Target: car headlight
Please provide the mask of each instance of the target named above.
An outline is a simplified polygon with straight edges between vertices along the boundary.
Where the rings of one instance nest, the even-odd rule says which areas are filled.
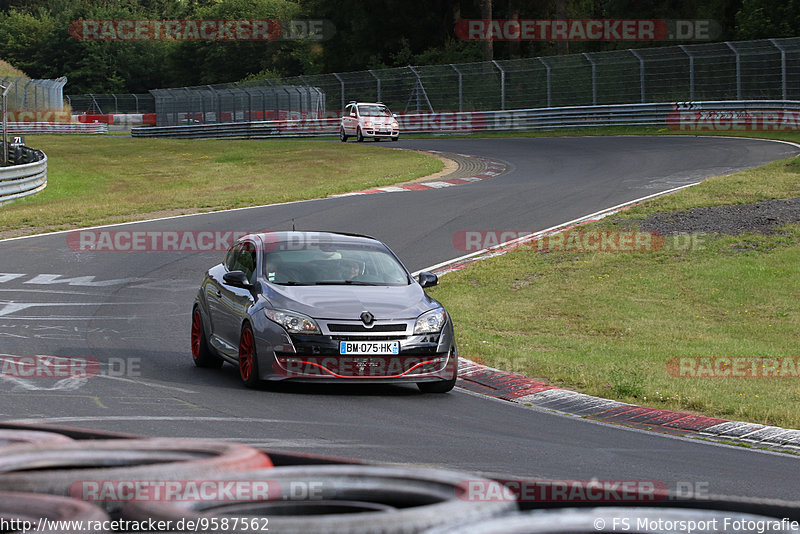
[[[392,123],[392,128],[397,129],[399,129],[399,125],[397,121],[396,121]]]
[[[280,310],[266,309],[265,311],[267,318],[280,325],[288,332],[294,334],[320,334],[320,329],[313,319],[304,315],[298,313]]]
[[[414,328],[414,335],[421,334],[437,333],[441,331],[446,321],[446,311],[442,308],[438,308],[420,315],[417,319]]]
[[[373,124],[372,121],[368,121],[370,120],[366,121],[365,122],[365,127],[370,128],[371,128]]]

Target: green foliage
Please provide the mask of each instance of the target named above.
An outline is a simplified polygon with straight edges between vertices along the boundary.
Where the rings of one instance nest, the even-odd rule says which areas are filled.
[[[230,82],[267,76],[289,76],[365,70],[371,68],[470,62],[482,59],[481,43],[461,41],[453,32],[457,20],[481,17],[481,0],[387,0],[372,4],[357,0],[0,0],[0,56],[35,78],[69,77],[68,93],[143,92],[155,88]],[[794,36],[800,25],[800,0],[773,2],[766,0],[708,0],[701,3],[688,0],[563,0],[559,2],[526,2],[522,0],[493,0],[493,18],[555,19],[562,3],[567,17],[578,19],[715,19],[723,29],[719,40]],[[324,41],[280,40],[267,42],[173,41],[78,41],[69,36],[70,23],[80,19],[305,19],[326,20],[336,28],[333,38]],[[676,44],[670,41],[650,42],[508,42],[493,42],[494,58],[501,59]]]

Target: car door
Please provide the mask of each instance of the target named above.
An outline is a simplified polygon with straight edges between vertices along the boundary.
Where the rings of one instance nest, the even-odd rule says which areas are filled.
[[[356,131],[357,121],[355,107],[352,103],[346,106],[342,119],[342,122],[346,135],[355,135]]]
[[[243,271],[251,282],[255,282],[256,276],[257,255],[255,244],[250,241],[244,241],[234,246],[227,258],[223,269],[215,270],[212,277],[212,284],[208,285],[209,296],[209,303],[214,302],[213,312],[214,316],[214,333],[230,352],[238,349],[241,325],[250,307],[254,304],[255,300],[252,293],[249,289],[232,286],[224,281],[224,274],[233,271]]]

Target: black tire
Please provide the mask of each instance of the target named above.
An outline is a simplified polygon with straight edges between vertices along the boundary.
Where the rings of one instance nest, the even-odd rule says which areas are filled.
[[[71,521],[85,523],[80,530],[66,529],[59,529],[58,534],[72,534],[78,532],[85,534],[105,533],[111,531],[85,527],[92,525],[86,522],[97,522],[101,523],[110,519],[108,515],[100,508],[88,503],[71,498],[39,494],[19,492],[0,492],[0,517],[5,519],[16,518],[20,520],[31,521],[35,525],[39,518],[54,521]],[[54,530],[37,530],[37,532],[48,534],[56,534]]]
[[[260,384],[258,362],[255,340],[252,330],[249,324],[245,323],[240,336],[239,353],[239,366],[240,376],[245,386],[252,388],[256,387]]]
[[[456,386],[457,377],[453,377],[452,379],[432,382],[424,382],[416,383],[422,393],[446,393],[452,390]]]
[[[252,447],[235,443],[190,439],[163,438],[155,439],[82,440],[71,443],[52,445],[21,445],[4,448],[0,460],[0,491],[25,491],[75,497],[90,501],[92,488],[84,484],[100,481],[108,482],[113,489],[115,482],[134,481],[201,480],[216,473],[228,473],[232,471],[271,468],[272,462],[264,453]],[[94,503],[112,514],[125,504],[117,499]]]
[[[498,483],[469,474],[446,470],[380,466],[345,465],[316,465],[312,466],[281,467],[267,470],[213,475],[215,479],[226,480],[268,481],[269,500],[236,503],[219,501],[128,502],[122,512],[122,518],[129,520],[172,520],[238,516],[254,518],[268,518],[270,531],[289,533],[409,533],[457,521],[471,523],[517,510],[516,497]],[[492,499],[469,499],[468,484],[478,485]],[[314,488],[313,494],[297,495],[291,487]]]
[[[348,137],[345,132],[344,128],[341,128],[340,131],[340,141],[342,142],[346,142],[348,138]]]
[[[374,137],[373,140],[375,142],[379,142],[380,140],[380,138],[378,137]]]
[[[399,140],[399,135],[397,136],[395,136],[390,139],[394,142],[395,142]]]
[[[364,137],[360,128],[357,128],[357,134],[356,136],[357,142],[362,142],[364,141]]]
[[[221,368],[225,362],[216,355],[208,345],[207,338],[205,334],[202,318],[198,306],[194,307],[192,315],[191,342],[191,348],[193,360],[196,366],[202,368]]]

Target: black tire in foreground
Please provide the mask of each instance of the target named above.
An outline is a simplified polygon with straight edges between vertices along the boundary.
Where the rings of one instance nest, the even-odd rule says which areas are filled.
[[[379,466],[347,465],[328,465],[322,466],[280,467],[268,470],[224,474],[219,477],[229,482],[238,480],[267,482],[269,499],[241,503],[215,501],[129,502],[123,509],[122,518],[133,520],[195,520],[239,516],[268,519],[270,531],[285,533],[329,533],[333,534],[372,533],[411,533],[457,521],[471,523],[517,510],[515,495],[498,483],[469,474],[445,470]],[[476,483],[482,491],[497,497],[490,500],[469,500],[468,487]],[[253,524],[229,532],[246,532]]]
[[[131,490],[131,481],[142,481],[155,488],[164,481],[187,480],[201,480],[219,472],[271,468],[272,463],[268,456],[257,449],[241,444],[217,441],[170,438],[149,439],[85,440],[68,443],[11,446],[4,448],[0,457],[0,491],[21,491],[66,496],[97,503],[111,513],[119,509]]]

